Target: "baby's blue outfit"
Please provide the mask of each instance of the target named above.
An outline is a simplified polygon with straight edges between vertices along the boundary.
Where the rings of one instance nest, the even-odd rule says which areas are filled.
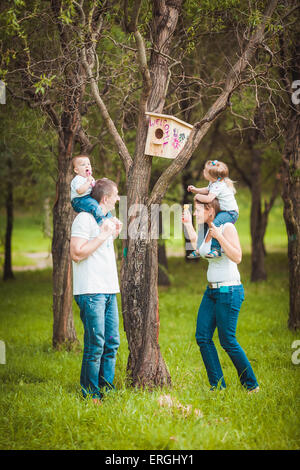
[[[99,225],[103,223],[104,219],[107,219],[113,217],[110,211],[104,216],[102,209],[97,201],[90,195],[91,191],[90,187],[83,195],[79,196],[75,189],[85,183],[86,179],[78,174],[71,182],[71,204],[73,208],[76,212],[87,212],[92,214]]]

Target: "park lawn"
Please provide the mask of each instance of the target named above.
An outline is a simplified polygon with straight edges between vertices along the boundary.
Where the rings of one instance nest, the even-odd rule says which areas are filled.
[[[77,307],[74,303],[74,319],[79,342],[78,348],[70,352],[53,350],[51,346],[52,328],[52,311],[51,270],[16,273],[16,281],[0,282],[0,338],[6,343],[6,365],[0,365],[0,449],[97,449],[101,450],[226,449],[298,449],[300,443],[299,420],[299,380],[300,366],[292,363],[292,343],[298,336],[287,329],[288,301],[288,281],[286,253],[272,253],[267,256],[268,282],[254,284],[249,282],[250,256],[245,254],[240,268],[245,287],[246,299],[241,311],[237,335],[251,362],[261,387],[261,393],[249,395],[241,388],[235,371],[229,359],[221,349],[216,335],[216,341],[228,389],[221,392],[210,392],[205,370],[194,337],[197,309],[205,286],[206,266],[205,261],[187,263],[179,257],[169,259],[169,270],[172,276],[171,288],[160,288],[160,343],[162,352],[172,377],[173,387],[151,392],[132,389],[126,385],[127,344],[120,314],[121,345],[118,353],[115,383],[117,390],[106,397],[100,408],[81,398],[79,380],[82,352],[83,331]],[[159,406],[160,395],[170,395],[176,404],[170,408]]]
[[[51,249],[51,239],[43,233],[43,216],[40,211],[32,212],[16,212],[14,217],[12,241],[12,263],[14,267],[20,267],[31,266],[37,264],[38,259],[31,256],[31,254],[44,253],[50,253]],[[0,215],[0,235],[2,240],[4,241],[4,235],[6,220],[3,211]],[[4,246],[2,242],[0,246],[0,263],[3,264],[4,260]]]

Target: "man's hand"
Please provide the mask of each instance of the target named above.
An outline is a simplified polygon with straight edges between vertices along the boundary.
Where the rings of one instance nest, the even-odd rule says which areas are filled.
[[[115,230],[114,237],[116,238],[118,236],[122,229],[123,225],[123,224],[120,220],[115,217],[109,219],[107,220],[111,220],[115,225]]]
[[[106,219],[103,223],[100,228],[100,232],[102,232],[105,236],[107,238],[112,235],[113,235],[116,227],[116,225],[113,221],[113,219]]]

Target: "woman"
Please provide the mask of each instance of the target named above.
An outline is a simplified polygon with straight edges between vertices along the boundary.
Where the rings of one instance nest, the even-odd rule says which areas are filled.
[[[240,280],[240,276],[237,266],[242,260],[242,252],[237,231],[231,222],[218,227],[213,224],[214,217],[220,210],[218,200],[214,199],[211,203],[203,204],[195,201],[195,213],[197,224],[201,224],[199,230],[201,234],[201,225],[207,229],[199,249],[200,254],[203,258],[210,251],[212,238],[217,239],[221,246],[222,252],[221,257],[208,259],[209,266],[207,273],[208,284],[199,308],[197,321],[196,338],[206,369],[208,377],[212,390],[226,387],[216,348],[212,340],[214,332],[217,326],[220,343],[228,354],[236,369],[241,383],[249,392],[256,392],[260,389],[249,361],[236,339],[236,331],[238,316],[244,297],[244,290]],[[183,222],[193,247],[196,247],[197,235],[192,223],[192,218],[189,211],[184,211]]]

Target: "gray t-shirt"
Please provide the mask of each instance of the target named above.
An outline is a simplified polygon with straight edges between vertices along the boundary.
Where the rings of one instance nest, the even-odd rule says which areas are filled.
[[[227,185],[225,181],[216,181],[209,184],[207,188],[209,192],[215,194],[219,201],[221,211],[239,211],[237,203],[234,194],[233,190]]]

